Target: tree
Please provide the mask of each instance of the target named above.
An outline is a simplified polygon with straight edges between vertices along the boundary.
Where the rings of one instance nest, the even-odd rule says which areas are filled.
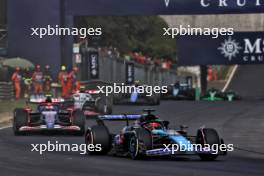
[[[88,28],[91,27],[95,28],[100,26],[102,29],[103,35],[101,36],[100,43],[101,46],[111,46],[117,48],[122,54],[126,54],[132,51],[139,51],[148,56],[157,57],[176,58],[176,44],[175,40],[163,35],[164,31],[163,28],[167,28],[168,26],[164,19],[158,16],[130,16],[118,17],[109,16],[105,17],[77,17],[75,20],[75,24],[77,28],[84,27]]]

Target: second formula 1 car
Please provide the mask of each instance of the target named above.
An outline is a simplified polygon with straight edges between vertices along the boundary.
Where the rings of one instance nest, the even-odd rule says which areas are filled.
[[[201,100],[212,101],[230,101],[241,100],[241,97],[237,94],[235,92],[231,91],[222,92],[216,89],[212,88],[208,90],[205,96],[201,97]]]
[[[115,155],[129,156],[133,159],[137,159],[149,156],[166,156],[189,155],[199,155],[202,160],[215,160],[220,155],[225,155],[226,153],[219,150],[219,146],[224,144],[224,141],[219,136],[216,130],[209,128],[201,128],[197,130],[197,135],[195,136],[188,135],[185,127],[181,125],[181,129],[169,129],[169,122],[160,119],[150,112],[154,110],[144,110],[148,113],[140,115],[108,115],[100,116],[97,121],[98,125],[93,126],[86,131],[85,138],[86,144],[101,145],[101,151],[87,151],[91,154],[104,154],[111,153]],[[104,123],[104,121],[115,121],[117,120],[122,120],[126,122],[126,126],[116,134],[111,133],[108,128]],[[130,125],[129,121],[134,119],[134,123]]]
[[[85,131],[85,117],[82,111],[78,109],[68,108],[64,108],[63,105],[65,103],[64,99],[51,98],[50,96],[45,97],[41,96],[31,96],[28,103],[32,103],[36,104],[36,108],[32,108],[28,105],[24,108],[18,108],[14,110],[13,125],[13,130],[15,135],[20,135],[25,134],[32,131],[56,131],[58,130],[63,131],[67,131],[72,132],[77,135],[83,135]]]
[[[160,95],[158,94],[153,93],[152,95],[148,95],[145,91],[145,93],[140,93],[137,90],[139,86],[135,86],[135,88],[133,92],[129,93],[124,93],[114,94],[113,97],[113,103],[117,105],[120,104],[138,105],[159,105],[160,103]],[[147,86],[148,85],[142,85],[139,87],[143,88]]]
[[[81,90],[80,92],[76,92],[73,94],[71,99],[74,109],[79,109],[83,111],[86,116],[91,116],[89,117],[105,114],[111,114],[112,112],[112,100],[110,96],[109,97],[98,94],[98,90]],[[69,98],[68,101],[70,101]]]
[[[195,100],[195,89],[191,87],[186,83],[182,83],[178,82],[177,83],[169,85],[168,88],[168,92],[165,94],[161,94],[161,99],[166,100]]]

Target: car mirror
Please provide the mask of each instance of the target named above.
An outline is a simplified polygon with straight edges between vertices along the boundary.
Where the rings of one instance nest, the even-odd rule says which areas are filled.
[[[167,130],[170,122],[168,121],[167,121],[163,121],[164,126]]]
[[[183,131],[187,129],[189,127],[185,125],[180,125],[181,132],[182,131]]]

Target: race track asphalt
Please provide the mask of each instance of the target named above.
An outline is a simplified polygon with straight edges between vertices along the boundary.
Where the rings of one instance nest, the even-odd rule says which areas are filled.
[[[31,144],[43,143],[59,141],[61,143],[80,144],[84,142],[84,138],[59,134],[48,135],[46,134],[35,134],[27,136],[14,136],[12,132],[11,128],[0,130],[0,176],[29,176],[33,175],[40,176],[46,176],[50,175],[61,176],[67,175],[71,176],[88,175],[110,175],[135,176],[139,175],[146,176],[158,176],[177,175],[196,176],[200,175],[227,176],[245,176],[264,175],[264,153],[263,149],[264,143],[264,107],[264,100],[251,98],[261,96],[261,85],[264,89],[264,81],[259,81],[254,85],[258,85],[255,92],[249,81],[245,77],[257,79],[253,76],[248,76],[248,74],[255,74],[255,72],[264,73],[264,70],[257,66],[244,66],[239,68],[231,85],[232,88],[245,94],[252,99],[236,102],[202,102],[180,101],[163,101],[160,106],[152,107],[156,109],[156,114],[160,117],[171,122],[170,127],[178,127],[182,124],[189,126],[189,130],[190,134],[195,134],[197,129],[202,126],[216,128],[220,134],[225,139],[225,143],[231,143],[236,147],[233,152],[229,152],[227,156],[219,157],[217,161],[211,162],[200,161],[199,157],[195,156],[188,157],[166,158],[151,158],[144,160],[135,161],[125,157],[107,156],[97,156],[81,155],[77,152],[48,152],[41,155],[36,152],[31,152]],[[140,113],[144,106],[114,106],[114,113]],[[119,122],[108,122],[111,131],[117,131],[123,124]],[[87,120],[87,126],[94,124],[94,120]],[[251,89],[252,91],[242,89],[244,86]],[[257,76],[261,79],[263,74]]]

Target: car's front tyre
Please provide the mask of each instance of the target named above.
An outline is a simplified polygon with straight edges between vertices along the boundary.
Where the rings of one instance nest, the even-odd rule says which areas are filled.
[[[152,149],[152,139],[151,134],[148,130],[141,128],[135,129],[135,134],[133,134],[130,138],[128,142],[128,151],[131,158],[135,160],[135,159],[139,159],[143,157],[144,154],[142,152],[146,151],[144,150],[148,150]]]
[[[13,125],[13,131],[15,135],[21,135],[24,133],[18,130],[20,129],[20,128],[24,126],[27,126],[28,120],[28,114],[26,110],[25,112],[25,110],[21,108],[18,108],[14,110]]]
[[[111,150],[111,139],[109,131],[107,127],[103,125],[94,125],[96,126],[92,126],[91,128],[87,130],[85,137],[85,142],[87,146],[91,144],[95,146],[96,148],[96,145],[100,145],[100,151],[98,150],[92,151],[88,151],[86,152],[92,155],[106,154]]]
[[[201,144],[204,148],[205,144],[209,144],[210,148],[214,150],[218,150],[219,150],[219,146],[221,143],[221,141],[217,132],[215,129],[207,128],[203,128],[205,129],[199,129],[197,133],[196,142],[197,144]],[[216,151],[216,153],[215,154],[207,153],[200,153],[199,156],[202,160],[208,161],[212,161],[216,159],[218,156],[218,152],[220,151]],[[215,148],[212,148],[213,147]]]
[[[73,114],[73,122],[72,124],[77,126],[80,127],[80,131],[76,132],[76,135],[83,136],[85,131],[85,118],[86,118],[84,114],[81,110],[78,109],[74,111]]]

